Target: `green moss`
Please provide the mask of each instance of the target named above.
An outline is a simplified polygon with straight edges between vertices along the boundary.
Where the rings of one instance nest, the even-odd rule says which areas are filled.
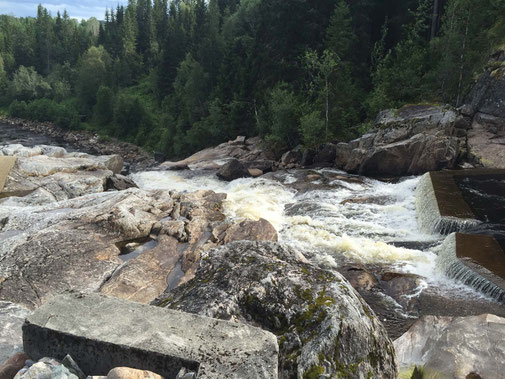
[[[327,308],[337,301],[333,298],[326,295],[326,289],[321,290],[316,298],[312,301],[312,294],[310,291],[310,299],[308,290],[302,291],[298,287],[298,296],[303,299],[312,302],[307,306],[307,310],[304,312],[294,320],[297,332],[300,334],[309,329],[313,329],[322,323],[327,316]],[[308,341],[313,338],[313,330],[309,336],[304,338],[304,341]]]
[[[303,378],[306,379],[317,379],[322,375],[323,375],[325,371],[324,367],[320,366],[314,365],[309,370],[304,373]]]
[[[286,337],[284,335],[280,337],[279,336],[279,340],[278,343],[280,348],[282,348],[286,341]]]
[[[253,295],[249,294],[246,297],[246,304],[248,305],[252,305],[250,304],[254,303],[255,299]]]
[[[172,297],[168,297],[168,298],[162,301],[161,303],[161,307],[168,307],[166,306],[174,300],[174,298]]]
[[[325,357],[323,353],[320,352],[318,355],[319,362],[322,363],[325,361]]]
[[[367,359],[371,366],[375,368],[377,368],[378,367],[380,358],[379,357],[376,353],[377,352],[372,351],[367,355]]]

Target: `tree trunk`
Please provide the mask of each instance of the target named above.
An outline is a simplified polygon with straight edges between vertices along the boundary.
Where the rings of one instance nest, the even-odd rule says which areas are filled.
[[[460,58],[459,76],[458,85],[458,89],[457,96],[456,105],[458,108],[461,104],[460,105],[461,97],[461,93],[463,77],[463,73],[465,62],[466,46],[469,28],[470,14],[470,8],[468,8],[467,13],[467,15],[465,27],[465,33],[462,44],[462,48]]]
[[[326,124],[326,141],[324,142],[328,142],[329,121],[329,87],[328,78],[325,78],[326,94],[326,116],[325,120]]]
[[[439,0],[434,0],[431,29],[430,40],[433,40],[436,34],[437,30],[438,21],[439,15],[438,11],[439,9]]]

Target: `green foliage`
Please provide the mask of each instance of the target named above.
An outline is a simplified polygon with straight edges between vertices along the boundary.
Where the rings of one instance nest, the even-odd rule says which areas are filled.
[[[372,77],[374,87],[367,101],[369,116],[373,117],[381,109],[397,106],[401,103],[409,102],[413,103],[422,100],[426,93],[432,89],[425,80],[425,76],[429,69],[430,60],[428,42],[424,37],[427,31],[429,23],[430,0],[420,0],[417,10],[413,14],[415,20],[405,28],[406,38],[399,43],[393,50],[387,53],[379,61]],[[387,31],[387,27],[382,30]]]
[[[76,109],[71,102],[58,103],[53,100],[42,98],[27,103],[23,101],[13,101],[9,108],[9,113],[11,116],[44,122],[45,121],[53,122],[60,127],[68,129],[75,129],[79,127],[79,117]]]
[[[104,22],[91,19],[78,22],[65,13],[52,15],[42,6],[38,6],[36,18],[19,18],[0,14],[0,106],[11,106],[11,113],[34,119],[51,120],[67,127],[85,126],[102,133],[109,133],[178,158],[240,135],[252,136],[259,133],[280,151],[302,143],[310,147],[325,141],[349,140],[367,129],[379,110],[419,101],[461,103],[476,74],[480,73],[493,49],[502,47],[505,36],[505,3],[500,0],[439,0],[440,9],[434,13],[432,0],[381,1],[377,0],[330,0],[289,2],[284,0],[129,0],[127,4],[107,9]]]
[[[110,124],[113,119],[114,97],[114,93],[109,87],[101,85],[96,94],[97,101],[94,107],[93,111],[94,119],[97,123],[102,125],[106,125]]]
[[[117,98],[114,109],[114,122],[117,134],[121,137],[127,137],[129,140],[134,141],[142,138],[142,134],[145,134],[149,132],[153,125],[153,121],[144,104],[138,96],[121,94]]]
[[[28,67],[20,66],[13,76],[12,83],[12,95],[15,99],[24,100],[31,100],[43,97],[49,97],[51,93],[51,87],[43,78],[43,77],[36,72],[33,67]]]
[[[319,145],[324,142],[325,128],[325,122],[321,115],[319,111],[314,111],[301,117],[300,122],[300,131],[304,145],[308,147],[315,147]]]
[[[110,63],[110,57],[103,47],[103,46],[96,47],[92,46],[82,56],[79,61],[78,76],[76,86],[77,92],[85,110],[90,109],[96,102],[96,95],[99,88],[102,84],[107,83],[108,76],[107,74]]]
[[[286,83],[279,83],[270,91],[267,102],[265,111],[270,117],[263,120],[264,126],[262,132],[265,136],[266,141],[276,148],[281,149],[292,148],[298,145],[300,141],[298,133],[301,111],[299,102],[295,95]]]

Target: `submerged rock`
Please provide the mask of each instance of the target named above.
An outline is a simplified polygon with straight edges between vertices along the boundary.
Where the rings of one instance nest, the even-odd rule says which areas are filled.
[[[318,377],[323,374],[332,377],[395,378],[397,369],[392,344],[383,327],[369,307],[340,274],[311,265],[302,254],[288,247],[269,242],[236,242],[203,253],[201,262],[194,279],[160,297],[155,304],[174,309],[227,320],[234,320],[261,327],[277,335],[280,347],[279,376],[283,378],[294,377]]]
[[[433,377],[462,379],[471,378],[502,378],[505,361],[505,346],[503,342],[505,338],[505,319],[494,315],[485,314],[480,316],[460,317],[448,317],[424,316],[414,324],[408,332],[394,342],[397,355],[401,366],[406,367],[414,365],[423,366],[426,377]]]

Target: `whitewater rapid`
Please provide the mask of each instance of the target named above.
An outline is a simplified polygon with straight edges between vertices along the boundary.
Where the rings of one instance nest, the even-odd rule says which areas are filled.
[[[436,271],[435,254],[429,250],[420,250],[398,246],[404,244],[424,244],[435,243],[441,239],[441,235],[432,235],[421,232],[417,223],[414,191],[420,178],[407,178],[397,183],[388,183],[361,177],[352,177],[334,169],[312,170],[316,178],[310,183],[315,188],[298,192],[292,185],[301,179],[296,177],[296,172],[283,172],[269,178],[251,178],[239,179],[229,183],[218,180],[213,174],[205,173],[165,171],[139,172],[131,176],[141,189],[159,189],[181,191],[210,190],[227,194],[223,212],[231,219],[266,219],[277,229],[280,241],[316,253],[322,262],[335,267],[343,260],[374,264],[387,264],[407,273],[417,274],[431,281],[443,278]],[[316,176],[337,178],[328,182],[324,188],[319,188],[320,181]]]

